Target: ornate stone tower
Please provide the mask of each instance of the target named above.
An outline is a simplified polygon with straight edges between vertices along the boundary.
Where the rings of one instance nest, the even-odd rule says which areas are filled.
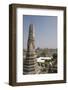
[[[35,38],[34,33],[35,35],[34,30],[34,25],[32,24],[30,24],[29,28],[29,32],[27,45],[27,49],[26,58],[23,63],[23,74],[37,74],[39,71],[37,65],[36,55],[35,50]]]

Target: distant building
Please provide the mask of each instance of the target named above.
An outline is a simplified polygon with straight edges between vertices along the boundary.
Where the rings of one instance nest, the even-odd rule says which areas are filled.
[[[37,57],[37,62],[39,65],[40,66],[45,66],[45,62],[50,62],[51,61],[53,57],[39,57],[38,59]]]
[[[45,62],[45,60],[51,60],[53,58],[51,57],[39,57],[38,59],[37,57],[37,62]]]

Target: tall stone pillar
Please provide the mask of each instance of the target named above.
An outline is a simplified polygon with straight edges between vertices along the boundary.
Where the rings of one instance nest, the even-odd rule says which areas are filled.
[[[23,63],[23,74],[37,74],[39,70],[38,70],[36,57],[35,48],[35,37],[34,33],[35,35],[34,30],[34,26],[35,25],[31,24],[29,26],[29,32],[27,45],[27,49],[26,58]]]

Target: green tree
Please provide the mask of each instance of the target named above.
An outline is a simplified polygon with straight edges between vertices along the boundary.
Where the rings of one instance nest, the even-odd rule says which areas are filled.
[[[46,53],[44,49],[40,54],[40,56],[45,57],[46,55]]]
[[[57,53],[54,53],[53,55],[53,59],[57,59]]]

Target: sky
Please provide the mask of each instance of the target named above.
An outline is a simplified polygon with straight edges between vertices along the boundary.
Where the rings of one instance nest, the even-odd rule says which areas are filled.
[[[38,48],[38,47],[41,48],[55,48],[53,49],[57,48],[57,16],[42,16],[28,15],[24,15],[23,18],[23,44],[25,45],[23,45],[26,50],[27,46],[27,41],[28,37],[29,27],[30,24],[34,24],[35,30],[35,47]]]

